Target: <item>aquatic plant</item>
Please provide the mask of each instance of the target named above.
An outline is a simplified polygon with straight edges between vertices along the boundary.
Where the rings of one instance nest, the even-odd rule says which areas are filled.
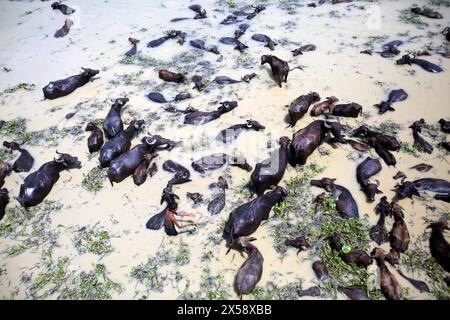
[[[210,268],[205,266],[202,270],[201,282],[200,283],[200,288],[198,291],[191,293],[185,293],[182,297],[182,299],[191,300],[222,300],[229,299],[231,296],[230,292],[232,292],[231,286],[227,285],[224,278],[223,274],[212,274]]]
[[[73,237],[72,241],[75,247],[79,253],[91,253],[99,255],[104,255],[109,253],[113,251],[110,241],[110,237],[109,232],[101,227],[94,226],[90,228],[85,226],[78,230]]]
[[[98,167],[94,167],[86,174],[83,173],[82,187],[86,190],[95,193],[100,190],[104,187],[104,183],[106,180],[106,169],[103,169]]]
[[[20,90],[31,91],[35,89],[35,85],[33,84],[23,83],[21,83],[17,85],[6,89],[2,92],[7,94],[14,93]]]
[[[268,281],[265,286],[257,286],[254,291],[249,295],[255,300],[297,300],[298,296],[297,291],[302,289],[302,281],[297,281],[291,282],[286,285],[282,285],[275,283],[271,281]]]

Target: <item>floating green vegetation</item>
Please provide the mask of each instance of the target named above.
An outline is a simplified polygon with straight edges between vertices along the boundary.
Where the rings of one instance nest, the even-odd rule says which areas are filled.
[[[211,271],[208,267],[202,268],[202,273],[199,291],[192,293],[185,293],[182,298],[188,300],[223,300],[231,298],[230,292],[232,292],[232,288],[226,284],[225,280],[223,275],[219,274],[216,275],[211,273]]]
[[[387,35],[381,35],[379,36],[370,36],[368,37],[368,41],[362,45],[369,47],[373,47],[376,44],[382,44],[380,43],[388,39],[390,37]]]
[[[4,163],[9,161],[12,160],[15,156],[14,154],[9,151],[9,150],[5,148],[1,148],[0,151],[0,163]]]
[[[129,85],[138,84],[136,83],[139,78],[144,72],[141,70],[137,72],[128,73],[118,76],[114,79],[110,81],[111,84],[116,85]]]
[[[403,128],[403,126],[391,120],[387,120],[387,121],[382,122],[376,127],[375,128],[376,130],[381,132],[384,134],[396,136],[400,130],[401,131]]]
[[[407,142],[401,141],[400,142],[400,149],[401,151],[414,156],[417,157],[419,157],[419,155],[418,151],[414,146]]]
[[[177,252],[175,253],[171,250],[167,248],[161,249],[156,252],[154,256],[148,258],[147,262],[140,264],[132,269],[131,273],[131,277],[139,283],[145,286],[147,292],[152,291],[157,291],[162,292],[168,278],[172,276],[170,270],[172,265],[179,266],[183,266],[189,264],[190,260],[190,251],[188,245],[182,242],[179,247]]]
[[[103,169],[98,167],[94,167],[86,174],[83,173],[82,187],[88,191],[96,193],[96,192],[100,190],[104,187],[104,183],[106,180],[106,169]]]
[[[26,131],[26,122],[27,120],[23,118],[17,118],[12,120],[4,122],[4,123],[0,128],[0,134],[8,137],[16,137],[22,134]]]
[[[35,85],[33,84],[23,83],[21,83],[17,85],[6,89],[2,92],[7,94],[14,93],[20,90],[31,91],[35,89]]]
[[[429,0],[429,5],[436,6],[441,6],[450,7],[450,0]]]
[[[331,249],[326,238],[335,234],[339,235],[343,244],[347,245],[354,249],[368,250],[370,241],[368,220],[362,218],[358,219],[342,219],[337,212],[335,198],[329,195],[325,195],[320,202],[315,201],[310,189],[310,179],[318,173],[322,172],[323,168],[312,165],[298,168],[298,176],[288,181],[286,187],[288,194],[283,204],[276,207],[274,221],[270,226],[274,240],[274,248],[280,255],[285,255],[287,251],[284,241],[289,238],[293,238],[303,235],[311,246],[310,254],[321,259],[329,272],[332,281],[319,284],[321,290],[334,295],[339,288],[355,285],[366,291],[374,299],[379,297],[379,290],[368,291],[369,275],[366,270],[355,265],[347,265],[339,256],[339,252]]]
[[[113,251],[110,241],[110,236],[108,231],[100,227],[94,226],[92,228],[86,227],[81,228],[77,231],[72,239],[74,245],[77,249],[79,253],[91,253],[99,255],[104,255],[109,253]]]
[[[51,215],[57,212],[62,208],[62,204],[55,202],[45,201],[39,205],[31,208],[27,210],[19,206],[8,209],[4,219],[0,225],[0,237],[15,240],[15,243],[4,251],[10,256],[15,256],[24,252],[30,249],[36,250],[48,247],[52,247],[57,245],[57,241],[59,234],[58,228],[51,228]]]
[[[111,280],[108,275],[104,264],[96,264],[93,270],[89,272],[84,271],[80,272],[70,271],[70,262],[68,257],[61,257],[54,263],[47,263],[45,271],[39,274],[34,280],[28,290],[28,295],[34,299],[42,299],[56,295],[58,299],[79,300],[107,300],[112,298],[112,292],[121,292],[121,285]]]
[[[445,281],[446,275],[445,271],[428,252],[423,249],[419,241],[416,241],[412,247],[401,256],[401,266],[403,266],[410,271],[419,271],[426,275],[432,282],[426,282],[430,285],[431,293],[436,299],[443,300],[450,300],[450,287],[448,287]]]
[[[401,11],[400,10],[399,20],[405,23],[409,23],[414,24],[418,26],[427,26],[428,24],[422,20],[420,15],[415,14],[412,12],[411,12],[410,8],[408,8]]]
[[[302,282],[298,281],[292,282],[286,285],[278,285],[273,282],[269,281],[264,288],[260,286],[256,287],[254,291],[251,293],[251,297],[256,300],[298,300],[298,295],[297,291],[302,289]]]
[[[0,134],[9,137],[15,141],[17,141],[33,145],[42,145],[42,143],[47,142],[47,145],[51,146],[55,146],[68,134],[65,130],[61,130],[54,126],[39,131],[27,132],[26,127],[27,120],[23,118],[17,118],[9,121],[6,121],[0,129]]]

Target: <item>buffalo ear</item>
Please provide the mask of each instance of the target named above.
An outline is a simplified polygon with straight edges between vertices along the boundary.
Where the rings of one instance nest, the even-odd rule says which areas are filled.
[[[376,193],[381,194],[384,192],[382,191],[378,189],[377,189]]]

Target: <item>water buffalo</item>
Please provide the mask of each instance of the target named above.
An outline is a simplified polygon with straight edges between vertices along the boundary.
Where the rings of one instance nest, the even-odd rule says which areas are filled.
[[[54,2],[51,4],[51,8],[54,10],[59,10],[65,15],[69,15],[75,12],[76,10],[72,8],[65,4],[63,4],[59,2]]]
[[[127,128],[121,132],[115,137],[113,139],[109,140],[101,147],[99,157],[99,161],[102,168],[109,166],[111,161],[130,149],[132,139],[137,134],[144,124],[146,122],[143,120],[133,120]]]
[[[99,70],[95,70],[87,68],[82,68],[83,72],[77,75],[72,76],[61,80],[51,81],[48,85],[43,88],[44,97],[47,99],[54,99],[68,95],[74,91],[78,88],[83,86],[89,82],[91,78],[92,78],[99,73]]]
[[[4,141],[2,145],[8,148],[12,151],[13,150],[18,151],[20,154],[19,158],[13,163],[12,170],[15,172],[29,172],[32,167],[34,163],[34,159],[31,155],[27,150],[21,148],[21,147],[22,146],[15,142],[10,142]]]
[[[314,51],[316,48],[316,46],[312,44],[308,44],[299,48],[292,50],[293,56],[302,55],[303,55],[303,52]]]
[[[70,19],[66,19],[63,26],[55,32],[54,37],[56,38],[60,38],[64,37],[69,33],[71,28],[73,25],[73,21]]]
[[[302,95],[297,98],[290,104],[289,109],[289,123],[291,127],[295,126],[298,120],[302,118],[307,112],[311,104],[320,101],[320,95],[315,92],[311,92],[308,94]]]
[[[277,44],[268,36],[263,34],[253,34],[251,38],[256,41],[265,43],[265,46],[269,48],[270,50],[274,50],[274,48]]]
[[[219,191],[208,204],[207,207],[208,213],[211,215],[215,215],[221,212],[225,206],[226,202],[226,195],[225,190],[228,189],[228,184],[226,180],[221,176],[220,176],[217,183],[210,184],[210,188],[215,188],[219,190]]]
[[[202,50],[216,54],[220,54],[216,46],[206,47],[204,41],[199,39],[194,39],[196,40],[190,40],[190,42],[189,42],[192,47]]]
[[[446,272],[450,272],[450,246],[449,242],[445,238],[443,232],[450,229],[445,219],[441,219],[436,223],[431,224],[426,228],[431,228],[431,235],[429,241],[429,246],[431,254],[436,261]]]
[[[411,181],[402,182],[402,184],[396,186],[396,195],[399,199],[403,199],[407,197],[412,198],[413,195],[420,196],[419,191],[429,191],[440,194],[450,194],[450,182],[442,179],[428,178],[424,178],[420,179],[410,182]]]
[[[433,168],[433,166],[423,163],[416,165],[410,168],[410,169],[414,169],[418,171],[424,173],[422,172],[427,172]]]
[[[239,39],[244,33],[245,35],[246,30],[250,27],[250,25],[246,23],[243,23],[238,26],[238,30],[235,31],[234,34],[235,39]]]
[[[60,172],[64,170],[77,169],[81,168],[81,164],[78,158],[64,153],[59,153],[57,150],[58,158],[43,164],[39,169],[26,177],[23,183],[20,187],[19,195],[16,199],[23,207],[27,208],[40,204],[50,192],[55,184],[60,178]]]
[[[241,80],[236,80],[231,78],[227,76],[217,76],[213,81],[219,84],[230,84],[239,83],[243,81]]]
[[[351,286],[351,287],[340,288],[340,292],[341,290],[349,299],[354,300],[371,300],[364,291],[360,288],[355,286]]]
[[[311,180],[310,183],[312,185],[320,188],[324,188],[328,192],[330,192],[333,196],[337,198],[336,207],[338,214],[344,219],[359,218],[359,213],[357,204],[349,190],[342,186],[333,184],[336,179],[324,178],[318,180]]]
[[[88,138],[87,143],[89,152],[91,153],[99,151],[102,146],[104,142],[103,132],[101,130],[94,122],[89,122],[86,127],[84,131],[90,131],[91,133]]]
[[[170,82],[181,83],[185,81],[186,79],[185,75],[180,73],[176,73],[169,71],[165,69],[161,69],[158,73],[160,79],[165,80],[163,81]]]
[[[442,19],[443,17],[439,12],[435,11],[434,11],[428,7],[423,9],[418,7],[413,7],[409,9],[411,10],[410,11],[415,14],[424,16],[429,18],[436,19]]]
[[[307,289],[303,290],[298,289],[297,292],[297,293],[299,296],[300,297],[308,296],[317,297],[321,295],[321,291],[319,287],[315,286],[313,286]]]
[[[350,103],[348,104],[344,104],[330,105],[330,112],[332,115],[344,117],[351,117],[356,118],[359,116],[358,115],[362,114],[362,106],[356,103]]]
[[[247,258],[243,264],[239,269],[236,275],[234,282],[234,287],[237,294],[242,298],[242,295],[251,293],[254,289],[256,285],[260,280],[262,275],[263,269],[263,265],[264,259],[257,247],[250,243],[254,238],[243,237],[239,237],[236,241],[238,246],[242,248],[247,254]]]
[[[190,5],[188,8],[196,13],[196,14],[194,17],[194,19],[204,19],[207,17],[207,13],[205,9],[203,9],[200,5],[194,4],[195,5]]]
[[[445,133],[450,133],[450,121],[446,121],[446,120],[441,118],[439,121],[440,126],[442,131]]]
[[[372,255],[376,260],[380,270],[380,288],[383,294],[387,299],[392,300],[400,300],[402,295],[402,290],[399,283],[392,273],[390,272],[385,263],[385,253],[383,249],[379,248],[375,248],[372,253]]]
[[[330,96],[332,97],[327,97],[325,101],[315,104],[311,110],[310,113],[311,116],[318,116],[322,114],[326,111],[330,109],[330,108],[334,103],[338,101],[338,100],[339,99],[334,96]]]
[[[260,163],[256,164],[255,168],[251,175],[251,183],[256,192],[258,196],[261,196],[264,192],[266,190],[273,186],[276,186],[281,180],[283,176],[287,166],[288,162],[288,156],[290,139],[284,136],[279,139],[280,149],[272,154],[271,157],[265,160]]]
[[[2,188],[1,190],[0,188],[0,221],[2,220],[5,214],[6,207],[9,202],[10,198],[9,200],[8,190],[6,188]]]
[[[190,178],[190,171],[182,165],[171,160],[168,160],[163,163],[163,170],[167,171],[171,173],[176,173],[173,177],[168,183],[172,185],[180,184],[192,181]]]
[[[283,200],[287,194],[285,189],[278,186],[273,190],[262,195],[240,206],[231,212],[223,230],[223,237],[226,241],[227,245],[230,249],[236,245],[236,239],[242,236],[248,236],[255,232],[260,225],[262,221],[269,219],[269,214],[273,206]]]
[[[353,136],[366,139],[374,138],[375,140],[374,141],[381,145],[384,148],[390,151],[399,151],[401,147],[400,144],[396,138],[396,137],[388,135],[378,132],[370,130],[367,126],[364,125],[359,127],[353,131]]]
[[[203,157],[197,160],[192,162],[191,164],[195,171],[202,173],[213,170],[219,169],[227,163],[232,166],[236,166],[242,169],[247,171],[251,171],[252,167],[248,164],[246,159],[243,157],[229,156],[231,155],[220,153],[216,153],[218,154],[214,154],[207,156]]]
[[[2,162],[0,162],[0,188],[4,185],[6,176],[7,176],[11,173],[11,169],[12,169],[10,164]]]
[[[289,72],[297,68],[302,68],[300,67],[296,67],[292,69],[289,69],[289,66],[287,62],[278,58],[278,57],[271,55],[264,55],[262,56],[261,57],[261,65],[263,65],[267,63],[270,65],[275,80],[279,87],[282,87],[282,84],[283,80],[286,84],[287,83],[287,79]]]
[[[131,43],[132,47],[132,48],[125,53],[125,56],[130,57],[136,55],[137,51],[137,44],[141,41],[135,38],[129,37],[128,40]]]
[[[375,212],[379,215],[379,219],[376,225],[372,226],[369,230],[369,234],[371,239],[380,245],[389,241],[389,237],[385,225],[385,218],[391,214],[391,207],[388,201],[386,196],[383,196],[380,201],[375,208]]]
[[[148,175],[149,175],[148,170],[148,168],[152,159],[156,157],[158,155],[155,153],[151,153],[149,154],[145,154],[143,159],[141,163],[137,166],[133,173],[133,181],[135,185],[139,186],[143,184],[146,180]]]
[[[431,154],[433,150],[433,149],[432,145],[423,139],[419,134],[420,132],[421,134],[422,129],[426,124],[424,119],[420,119],[420,120],[414,122],[409,128],[411,128],[413,133],[414,142],[414,146],[417,150]]]
[[[390,213],[394,218],[394,223],[391,231],[389,236],[390,240],[391,248],[394,250],[398,257],[400,257],[400,253],[404,253],[408,249],[410,241],[410,234],[408,230],[407,226],[404,220],[403,209],[398,203],[392,201],[391,205],[391,209]]]
[[[246,120],[247,123],[243,124],[239,124],[233,125],[223,130],[217,135],[216,140],[221,141],[224,143],[229,143],[236,139],[240,134],[241,132],[249,130],[253,130],[258,131],[263,130],[266,128],[258,122],[258,121],[250,119],[251,120]]]
[[[231,111],[238,106],[237,101],[225,101],[220,103],[220,105],[216,111],[207,112],[199,111],[192,112],[186,115],[184,119],[184,124],[201,125],[217,119],[222,115],[226,113]]]
[[[403,101],[407,99],[408,95],[403,89],[399,89],[397,90],[392,90],[389,94],[388,99],[387,101],[383,101],[379,104],[373,105],[378,108],[379,108],[379,114],[383,114],[388,111],[395,111],[395,109],[391,105],[395,102]]]
[[[167,40],[175,38],[179,36],[182,32],[178,30],[171,30],[164,36],[154,40],[150,41],[147,45],[147,47],[151,48],[156,47],[167,41]]]
[[[370,182],[369,181],[370,178],[380,172],[382,168],[380,161],[377,159],[373,159],[368,157],[357,166],[357,170],[356,177],[357,175],[357,180],[367,197],[369,201],[375,201],[375,193],[383,193],[378,188],[378,184]]]
[[[127,98],[117,98],[114,102],[109,111],[103,122],[103,129],[107,138],[111,139],[118,135],[123,129],[123,122],[121,118],[121,108],[130,100]]]
[[[407,65],[416,64],[418,65],[427,71],[434,73],[438,73],[444,71],[441,67],[430,62],[422,59],[417,59],[407,54],[407,55],[402,56],[402,58],[396,61],[396,64],[400,65],[409,64]]]
[[[241,77],[241,80],[248,83],[255,77],[256,77],[256,73],[250,73],[252,74],[247,74]]]
[[[294,247],[294,248],[298,249],[298,252],[305,250],[310,247],[310,246],[305,237],[304,236],[300,236],[293,239],[288,239],[284,242],[286,246]]]
[[[339,251],[339,257],[346,263],[350,265],[354,263],[359,266],[366,268],[373,263],[373,259],[369,255],[362,250],[358,249],[351,249],[351,251],[345,254],[342,250],[343,245],[342,245],[340,236],[336,234],[327,237],[330,247],[334,250]]]
[[[325,266],[321,260],[317,260],[312,264],[312,268],[316,276],[320,281],[324,281],[326,282],[330,280],[330,277],[327,270]]]
[[[235,47],[234,49],[238,50],[238,51],[242,52],[246,49],[248,49],[248,46],[242,43],[242,42],[235,38],[229,37],[223,37],[219,39],[219,43],[220,42],[227,45],[234,45]]]
[[[341,137],[340,133],[341,127],[337,122],[328,123],[328,122],[321,120],[315,120],[307,126],[299,130],[293,135],[291,144],[290,145],[289,160],[291,165],[296,166],[297,164],[304,165],[308,158],[323,141],[330,131],[338,141]]]

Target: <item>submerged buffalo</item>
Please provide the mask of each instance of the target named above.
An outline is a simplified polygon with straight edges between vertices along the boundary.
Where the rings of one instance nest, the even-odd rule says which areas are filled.
[[[291,165],[296,166],[297,164],[304,165],[309,157],[328,135],[330,131],[337,140],[341,140],[341,127],[339,123],[335,122],[328,123],[328,122],[321,120],[315,120],[307,126],[294,133],[290,146],[289,159]]]
[[[201,125],[217,119],[222,115],[226,113],[231,111],[238,106],[237,101],[225,101],[220,103],[220,105],[216,111],[207,112],[197,111],[189,113],[185,116],[184,124]]]
[[[176,73],[169,71],[165,69],[161,69],[158,73],[160,79],[165,80],[163,81],[170,82],[181,83],[185,81],[186,79],[185,75],[180,73]]]
[[[310,105],[316,102],[320,101],[320,97],[318,93],[314,92],[308,93],[310,94],[302,95],[297,98],[290,104],[289,109],[289,123],[293,128],[299,119],[301,119],[308,111]]]
[[[420,119],[420,120],[414,122],[409,128],[411,128],[413,132],[414,144],[414,146],[417,150],[431,154],[433,151],[433,146],[421,137],[419,133],[421,133],[423,128],[426,124],[424,119]]]
[[[265,160],[260,163],[256,164],[255,168],[251,175],[251,182],[252,186],[255,190],[258,196],[261,196],[265,191],[271,187],[276,186],[281,180],[283,176],[288,163],[288,156],[290,139],[284,136],[279,139],[280,149],[272,154],[271,157]]]
[[[367,197],[369,201],[375,201],[375,194],[383,192],[378,189],[378,183],[369,182],[370,178],[380,172],[382,168],[380,161],[377,159],[373,159],[368,157],[357,166],[357,173],[356,171],[357,180]]]
[[[240,134],[241,132],[251,130],[259,131],[265,129],[265,127],[258,122],[258,121],[250,119],[251,120],[246,120],[247,123],[243,124],[239,124],[233,125],[223,130],[217,135],[216,140],[221,141],[224,143],[229,143],[236,139]]]
[[[2,220],[5,214],[6,207],[10,200],[9,197],[8,191],[6,188],[2,188],[1,190],[0,188],[0,221]]]
[[[168,160],[163,163],[163,170],[175,174],[171,180],[167,183],[173,185],[185,183],[191,181],[190,176],[190,171],[182,165],[171,160]]]
[[[103,122],[103,127],[105,134],[108,139],[112,139],[113,138],[123,131],[123,122],[121,118],[121,113],[122,107],[130,100],[127,98],[117,98],[114,102],[109,111]]]
[[[48,85],[43,88],[44,97],[47,99],[54,99],[68,95],[74,91],[78,88],[83,86],[89,82],[91,78],[95,76],[100,72],[97,70],[86,68],[82,68],[83,72],[77,75],[72,76],[61,80],[51,81]]]
[[[131,44],[132,46],[133,47],[124,54],[128,57],[130,57],[136,55],[137,51],[137,44],[141,41],[135,38],[129,37],[128,40]]]
[[[101,147],[99,156],[99,160],[101,167],[108,167],[111,161],[116,158],[130,149],[132,139],[137,134],[144,124],[146,122],[143,120],[133,120],[127,128],[121,132],[115,137],[113,139],[109,140]]]
[[[450,182],[442,179],[430,178],[424,178],[412,181],[406,181],[401,183],[403,184],[395,186],[396,194],[399,199],[403,199],[407,197],[412,198],[413,194],[420,197],[420,191],[428,191],[439,194],[445,194],[445,195],[450,193]]]
[[[407,99],[408,95],[403,89],[399,89],[397,90],[392,90],[389,94],[388,99],[387,101],[383,101],[379,104],[373,105],[378,108],[379,108],[379,114],[383,114],[388,111],[395,111],[395,109],[391,105],[395,102],[403,101]]]
[[[64,15],[68,15],[73,14],[76,10],[67,5],[60,2],[54,2],[51,4],[51,8],[54,10],[60,10]]]
[[[422,59],[417,59],[409,55],[403,55],[402,58],[396,61],[396,64],[401,65],[407,64],[409,65],[414,64],[418,65],[427,71],[434,73],[438,73],[444,71],[441,67],[430,62]]]
[[[21,149],[21,145],[15,142],[10,142],[4,141],[2,145],[8,148],[12,151],[18,151],[20,154],[19,158],[13,163],[12,170],[15,172],[29,172],[32,167],[34,163],[34,159],[28,151],[22,148]]]
[[[362,106],[356,103],[349,103],[347,104],[343,104],[331,105],[330,108],[330,112],[332,115],[344,117],[351,117],[356,118],[360,115],[362,114]]]
[[[335,179],[323,178],[319,180],[311,180],[310,184],[317,187],[322,188],[333,195],[337,199],[336,204],[336,209],[340,216],[344,219],[359,218],[359,213],[358,206],[352,195],[349,190],[342,186],[334,184]]]
[[[286,190],[278,186],[275,189],[260,196],[251,201],[240,206],[231,212],[223,230],[223,237],[226,241],[229,248],[235,247],[237,239],[242,236],[248,236],[255,232],[260,225],[262,221],[269,219],[269,214],[273,206],[283,200],[287,195]]]
[[[235,166],[240,168],[246,171],[251,171],[252,167],[248,164],[246,159],[242,157],[231,156],[227,154],[222,153],[213,154],[208,156],[203,157],[197,160],[192,162],[192,166],[194,170],[200,173],[204,173],[207,171],[215,170],[220,168],[228,163],[231,166]]]
[[[269,48],[270,50],[274,50],[274,48],[277,44],[268,36],[263,34],[253,34],[251,38],[256,41],[265,43],[265,46]]]
[[[60,172],[64,170],[77,169],[81,168],[81,164],[77,157],[71,156],[70,154],[60,153],[57,151],[59,157],[42,165],[39,169],[26,177],[20,188],[19,196],[15,199],[25,208],[35,206],[41,203],[50,192],[55,184],[60,178]]]
[[[89,122],[86,127],[84,131],[90,131],[91,133],[88,138],[87,143],[89,152],[91,153],[99,151],[102,146],[104,142],[103,132],[101,130],[94,122]]]

